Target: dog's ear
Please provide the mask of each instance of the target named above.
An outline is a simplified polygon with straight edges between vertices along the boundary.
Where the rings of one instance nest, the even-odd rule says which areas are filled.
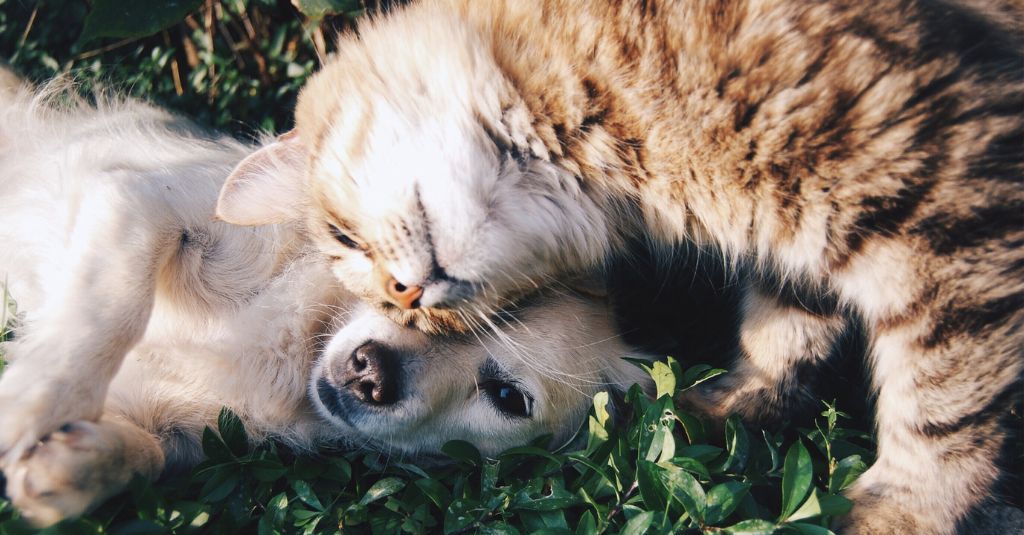
[[[223,185],[216,207],[216,218],[226,222],[241,225],[256,225],[280,223],[296,220],[302,216],[301,206],[305,202],[304,181],[307,158],[306,147],[294,130],[278,137],[275,141],[264,146],[240,162]]]

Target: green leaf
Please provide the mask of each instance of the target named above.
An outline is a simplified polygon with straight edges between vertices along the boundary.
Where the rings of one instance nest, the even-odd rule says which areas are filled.
[[[325,16],[330,15],[353,13],[361,9],[359,0],[292,0],[292,4],[300,11],[314,22],[318,21]]]
[[[519,535],[520,531],[504,522],[496,522],[486,525],[480,526],[477,533],[481,535]],[[545,529],[534,533],[541,533],[545,533]]]
[[[705,519],[707,525],[714,525],[723,521],[733,513],[750,490],[750,484],[733,481],[729,481],[724,483],[717,485],[708,491],[706,499],[707,507],[706,505]]]
[[[138,38],[154,34],[183,20],[185,16],[194,11],[202,4],[202,0],[94,0],[90,12],[85,18],[83,30],[79,38],[79,43],[87,43],[98,38],[108,37],[117,38]]]
[[[242,421],[231,410],[226,407],[222,407],[218,417],[218,430],[221,437],[224,442],[235,456],[243,456],[247,454],[249,450],[249,445],[247,435]]]
[[[526,520],[527,516],[531,519],[529,523],[531,525],[530,532],[533,533],[538,531],[571,535],[568,525],[565,518],[564,512],[560,510],[554,510],[552,511],[541,511],[525,512],[521,513],[524,523],[527,524]]]
[[[135,519],[119,525],[108,533],[112,535],[164,535],[168,530],[164,527],[151,521],[145,520]],[[4,531],[1,527],[0,532]]]
[[[378,481],[371,486],[359,502],[359,504],[364,505],[374,502],[382,498],[389,496],[405,487],[405,481],[396,477],[388,477]]]
[[[580,504],[582,500],[579,496],[562,488],[555,487],[551,489],[549,494],[536,497],[531,496],[527,489],[517,492],[511,506],[516,510],[539,511],[559,511],[566,508]]]
[[[462,440],[452,440],[444,444],[441,449],[443,453],[456,460],[464,462],[472,466],[479,466],[482,461],[482,457],[478,449],[470,443]]]
[[[789,449],[786,455],[783,469],[784,471],[782,485],[782,513],[779,521],[786,519],[798,508],[810,491],[813,472],[813,468],[810,456],[802,441],[798,440]]]
[[[260,459],[246,464],[248,469],[258,481],[267,482],[273,482],[281,478],[287,473],[288,469],[282,465],[279,461],[268,459]]]
[[[200,499],[207,502],[216,502],[224,499],[236,488],[240,480],[240,476],[237,465],[223,465],[214,470],[212,477],[204,484],[200,492]]]
[[[622,535],[643,535],[650,526],[654,519],[654,511],[644,511],[631,518],[625,525],[620,533]]]
[[[507,449],[497,456],[500,460],[504,460],[509,457],[522,456],[530,457],[535,459],[540,458],[544,458],[551,462],[556,467],[561,466],[565,460],[541,448],[533,446],[522,446]]]
[[[590,535],[598,532],[597,525],[594,515],[590,510],[582,514],[576,527],[575,535]]]
[[[446,487],[434,479],[424,478],[415,481],[416,487],[420,489],[436,506],[442,510],[446,509],[451,499],[450,493]]]
[[[670,428],[658,425],[653,435],[645,458],[646,460],[654,462],[662,462],[671,459],[675,453],[675,442]]]
[[[206,427],[203,432],[201,441],[203,452],[209,460],[219,462],[225,462],[234,461],[234,456],[231,452],[230,448],[225,444],[221,437],[210,428]]]
[[[803,535],[835,535],[835,533],[827,528],[818,525],[796,522],[798,523],[789,523],[785,526]]]
[[[716,471],[728,472],[738,474],[742,472],[747,462],[749,454],[749,437],[746,430],[737,415],[733,415],[726,420],[725,429],[726,444],[728,455]]]
[[[700,524],[704,524],[706,505],[707,501],[705,493],[701,485],[694,477],[684,470],[672,467],[660,472],[670,496],[682,504],[687,513]]]
[[[665,510],[668,503],[667,490],[663,482],[662,473],[665,470],[652,462],[644,460],[640,460],[637,465],[636,480],[639,491],[644,501],[645,508],[651,510]]]
[[[766,431],[762,429],[762,435],[770,456],[771,466],[768,472],[771,473],[776,471],[780,467],[781,463],[779,451],[780,439],[777,440]]]
[[[700,462],[690,458],[684,457],[676,457],[671,460],[672,464],[689,472],[700,477],[700,478],[708,481],[711,477],[707,468]]]
[[[842,491],[849,487],[861,474],[867,470],[867,465],[862,459],[860,455],[851,455],[840,460],[833,471],[828,487],[829,492],[834,494]]]
[[[304,480],[294,480],[292,486],[300,500],[318,511],[324,512],[325,508],[320,501],[311,487],[309,483]]]
[[[312,519],[322,516],[322,511],[314,511],[303,509],[296,509],[292,511],[292,516],[294,516],[297,520],[304,521],[303,523],[307,522]]]
[[[656,461],[663,457],[669,460],[674,454],[675,446],[674,439],[670,437],[671,433],[671,426],[674,421],[672,409],[672,399],[668,396],[664,396],[653,403],[649,404],[645,409],[641,420],[639,449],[644,454],[643,458],[649,461]]]
[[[843,496],[824,494],[815,489],[801,507],[794,512],[787,518],[787,522],[797,521],[822,516],[832,517],[848,513],[852,507],[852,502]]]
[[[288,504],[288,498],[286,493],[281,493],[276,496],[267,502],[266,509],[257,526],[258,531],[258,535],[269,535],[281,532],[280,528],[284,521],[286,515]]]
[[[609,395],[607,391],[602,391],[595,394],[593,398],[593,405],[598,424],[603,427],[608,423],[610,417],[607,408],[609,399]]]
[[[772,535],[776,530],[778,526],[774,523],[766,520],[756,519],[750,519],[738,523],[725,529],[727,533],[737,535]]]
[[[367,507],[358,503],[353,503],[345,511],[343,518],[345,524],[356,525],[366,522],[367,516],[368,516]]]
[[[695,386],[720,375],[727,373],[724,369],[713,368],[704,364],[699,364],[688,368],[683,374],[679,389],[680,392],[685,391]]]
[[[664,396],[673,396],[675,392],[676,378],[671,367],[667,364],[656,360],[651,368],[646,369],[656,385],[656,391],[655,400]]]
[[[682,458],[691,458],[705,464],[717,458],[724,450],[715,446],[704,444],[696,444],[694,445],[677,448],[677,454]]]

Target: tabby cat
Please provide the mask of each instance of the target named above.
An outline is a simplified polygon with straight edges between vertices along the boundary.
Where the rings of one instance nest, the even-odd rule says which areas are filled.
[[[822,360],[850,317],[866,325],[877,414],[878,460],[849,493],[856,506],[840,525],[844,533],[947,533],[989,494],[998,474],[992,460],[1007,441],[1002,418],[1021,395],[1024,369],[1024,85],[1020,11],[1012,5],[925,0],[835,1],[755,0],[542,0],[427,0],[361,25],[359,35],[341,38],[337,57],[304,88],[297,110],[297,134],[269,147],[238,169],[222,194],[218,214],[227,221],[250,224],[304,217],[345,284],[401,321],[428,331],[477,328],[539,286],[568,284],[625,251],[626,241],[640,236],[665,247],[683,242],[714,249],[730,267],[752,273],[744,295],[739,361],[728,378],[692,396],[690,402],[715,416],[738,413],[753,421],[771,420],[786,410],[799,375]],[[306,182],[294,183],[260,170],[269,157],[305,167]]]

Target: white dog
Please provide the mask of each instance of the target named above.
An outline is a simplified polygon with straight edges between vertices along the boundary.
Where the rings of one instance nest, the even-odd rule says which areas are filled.
[[[627,354],[601,304],[569,295],[539,297],[506,317],[493,319],[502,328],[460,338],[437,339],[397,325],[363,305],[341,288],[296,223],[244,229],[213,220],[214,207],[224,178],[252,149],[228,138],[208,135],[184,120],[137,102],[101,102],[96,108],[52,87],[42,95],[10,90],[0,100],[0,281],[6,280],[21,309],[14,338],[2,349],[10,363],[0,380],[0,466],[8,479],[6,494],[30,521],[41,526],[82,512],[124,487],[134,473],[156,478],[168,465],[194,464],[201,454],[200,435],[225,405],[239,415],[255,440],[271,436],[301,450],[338,442],[408,455],[435,452],[449,439],[464,439],[490,454],[550,432],[554,446],[572,438],[596,391],[646,381],[641,370],[619,358]],[[291,173],[286,161],[266,172]]]

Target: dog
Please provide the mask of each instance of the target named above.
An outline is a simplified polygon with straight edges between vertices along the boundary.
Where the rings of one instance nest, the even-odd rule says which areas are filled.
[[[137,101],[100,97],[90,104],[57,81],[37,92],[16,86],[0,95],[0,277],[19,304],[13,337],[1,349],[9,364],[0,379],[0,465],[7,479],[6,494],[31,524],[41,527],[83,513],[124,488],[135,474],[155,479],[167,469],[193,466],[202,458],[200,437],[225,405],[241,418],[254,441],[272,438],[302,452],[334,444],[413,457],[437,455],[446,440],[466,439],[487,456],[547,434],[553,447],[569,442],[585,418],[594,393],[604,390],[621,392],[636,382],[651,387],[644,371],[619,357],[649,358],[622,343],[604,302],[568,292],[537,296],[489,322],[492,328],[440,339],[394,323],[344,289],[330,271],[328,259],[316,252],[300,223],[245,228],[214,220],[214,208],[224,179],[255,148],[205,131],[184,119]],[[265,172],[294,173],[286,162],[277,162]]]

